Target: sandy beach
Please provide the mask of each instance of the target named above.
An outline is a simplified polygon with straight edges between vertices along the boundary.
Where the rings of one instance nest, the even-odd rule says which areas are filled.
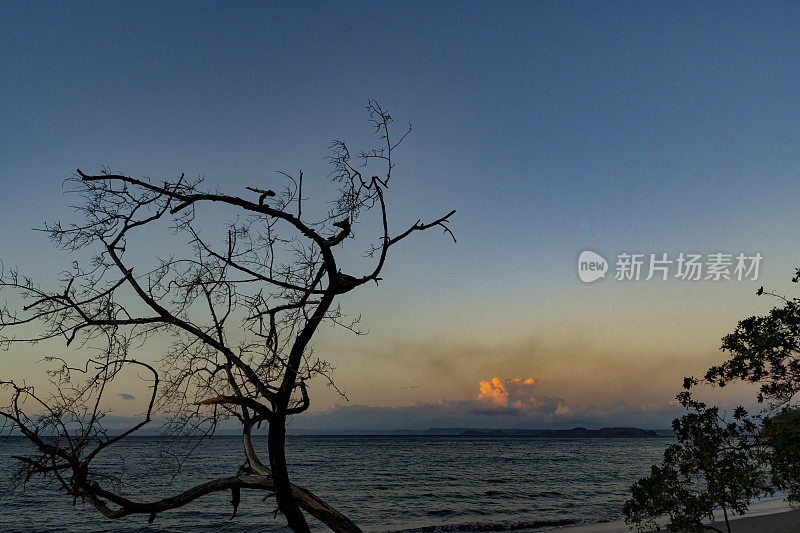
[[[731,530],[736,533],[800,533],[800,509],[790,507],[785,501],[768,501],[752,504],[750,511],[745,516],[732,518],[731,523]],[[560,529],[566,533],[628,533],[632,530],[622,521],[597,524],[577,526]],[[713,524],[721,530],[725,531],[725,522],[716,522]]]

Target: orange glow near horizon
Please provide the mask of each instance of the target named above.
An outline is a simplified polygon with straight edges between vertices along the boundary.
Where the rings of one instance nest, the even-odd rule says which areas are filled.
[[[504,407],[509,406],[512,394],[520,389],[533,388],[541,384],[542,380],[538,378],[512,378],[504,379],[493,377],[490,381],[482,380],[479,383],[479,393],[477,399],[494,405],[500,407]],[[512,407],[513,405],[522,402],[518,400],[512,403]],[[532,397],[529,399],[534,402],[535,398]]]

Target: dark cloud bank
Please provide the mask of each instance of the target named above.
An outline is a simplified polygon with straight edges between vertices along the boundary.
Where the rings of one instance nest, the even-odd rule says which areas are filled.
[[[680,408],[667,404],[656,406],[631,406],[622,401],[603,406],[570,406],[558,398],[537,397],[536,408],[490,405],[480,401],[453,401],[397,407],[378,407],[363,405],[341,405],[325,411],[297,416],[291,421],[290,431],[296,433],[332,430],[337,432],[351,430],[360,432],[372,430],[421,430],[433,428],[530,429],[564,429],[579,426],[590,428],[625,426],[652,429],[668,428],[672,419],[680,415]]]

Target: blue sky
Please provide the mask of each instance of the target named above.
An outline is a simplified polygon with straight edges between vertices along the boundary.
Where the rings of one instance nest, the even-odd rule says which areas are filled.
[[[800,93],[800,7],[796,3],[672,2],[263,3],[44,2],[3,4],[0,25],[0,121],[0,257],[48,279],[69,259],[52,253],[43,237],[27,230],[45,219],[70,216],[60,184],[77,167],[96,172],[104,164],[134,176],[205,175],[209,184],[231,192],[276,182],[275,170],[302,170],[313,180],[328,174],[324,158],[331,139],[369,140],[364,103],[374,97],[390,109],[400,125],[411,121],[416,129],[399,156],[393,215],[399,226],[455,208],[456,247],[432,233],[397,250],[381,287],[346,302],[363,315],[372,335],[357,340],[326,332],[321,338],[354,404],[393,408],[475,400],[481,379],[536,376],[545,382],[543,394],[594,409],[590,395],[605,404],[660,405],[670,400],[683,374],[703,368],[716,357],[719,339],[738,319],[770,308],[752,295],[760,283],[783,290],[796,262],[796,200],[800,195]],[[579,253],[586,248],[611,256],[619,252],[761,252],[765,260],[759,282],[579,283],[574,266]],[[633,367],[652,378],[651,386],[626,394],[611,389]],[[586,359],[605,379],[592,386],[592,376],[567,371]],[[323,388],[315,405],[324,410],[342,402]],[[3,362],[17,368],[12,354],[2,354]],[[663,364],[674,369],[653,375]]]

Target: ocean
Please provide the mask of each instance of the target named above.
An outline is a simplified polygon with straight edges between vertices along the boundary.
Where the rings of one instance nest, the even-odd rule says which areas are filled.
[[[387,532],[533,531],[571,525],[618,520],[631,483],[648,474],[650,465],[660,460],[664,449],[673,439],[664,438],[578,439],[542,439],[519,437],[412,436],[289,436],[287,444],[292,479],[349,516],[365,531]],[[208,495],[182,508],[159,514],[151,525],[143,515],[109,521],[94,509],[53,490],[39,482],[30,482],[23,493],[9,491],[9,476],[15,464],[9,456],[25,452],[25,439],[9,438],[3,442],[0,458],[0,530],[5,531],[93,532],[112,531],[135,532],[205,532],[284,531],[282,517],[273,518],[274,500],[262,501],[264,492],[244,491],[236,518],[231,521],[230,495],[226,491]],[[244,458],[239,437],[218,436],[202,441],[176,474],[176,468],[187,443],[176,444],[166,438],[140,437],[125,439],[103,458],[103,468],[123,476],[130,485],[123,494],[135,500],[160,499],[207,479],[233,475]],[[266,459],[265,439],[254,440]],[[326,529],[311,519],[314,531]]]

